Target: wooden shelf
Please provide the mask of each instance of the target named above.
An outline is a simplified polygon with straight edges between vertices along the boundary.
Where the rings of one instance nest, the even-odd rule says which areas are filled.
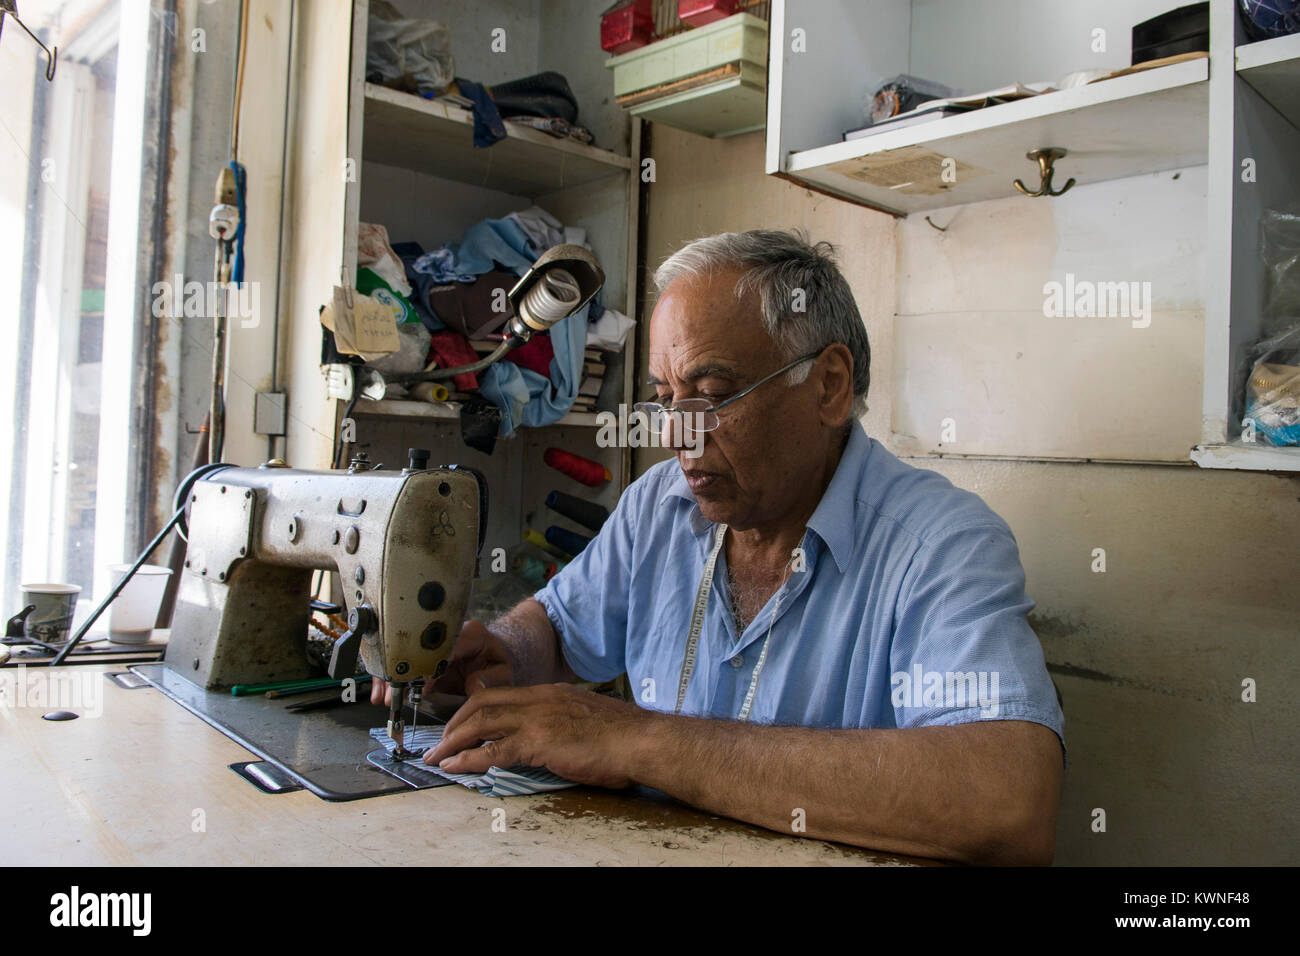
[[[374,401],[365,398],[358,400],[353,414],[453,422],[459,421],[459,403],[454,402],[434,403],[389,399]],[[597,413],[571,412],[550,426],[599,427]]]
[[[1261,41],[1236,47],[1236,72],[1296,127],[1300,129],[1300,33]]]
[[[1057,146],[1070,151],[1057,165],[1056,186],[1073,176],[1080,185],[1207,163],[1208,139],[1208,60],[1203,58],[1170,65],[853,140],[791,153],[784,168],[792,177],[849,199],[902,214],[1019,195],[1012,183],[1017,178],[1036,187],[1038,169],[1023,155],[1033,147]],[[895,161],[914,163],[915,183],[880,168]],[[944,183],[939,175],[943,158],[957,160],[957,182]],[[871,183],[848,173],[870,166]]]
[[[473,113],[464,109],[368,83],[365,87],[363,154],[375,161],[459,182],[528,197],[591,182],[631,170],[631,158],[506,122],[508,137],[485,149],[473,146]]]
[[[1196,446],[1190,457],[1196,464],[1203,468],[1264,471],[1293,472],[1300,471],[1300,446],[1278,447],[1262,444],[1225,443],[1221,444]]]

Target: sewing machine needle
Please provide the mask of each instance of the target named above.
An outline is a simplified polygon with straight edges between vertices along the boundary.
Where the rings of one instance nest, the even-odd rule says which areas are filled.
[[[416,733],[418,726],[418,720],[422,686],[419,681],[411,686],[411,695],[413,714],[411,729],[411,738],[414,746],[416,742]]]

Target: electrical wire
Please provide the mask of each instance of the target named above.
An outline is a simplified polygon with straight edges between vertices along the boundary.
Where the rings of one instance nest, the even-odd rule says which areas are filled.
[[[239,121],[242,98],[247,42],[247,27],[249,16],[249,0],[242,0],[240,14],[239,38],[236,71],[234,99],[231,122],[230,157],[232,161],[238,158],[239,128]]]

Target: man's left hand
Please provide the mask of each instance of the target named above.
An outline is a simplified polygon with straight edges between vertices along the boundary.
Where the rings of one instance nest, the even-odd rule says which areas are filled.
[[[549,684],[536,686],[488,688],[472,695],[445,726],[441,743],[424,755],[424,762],[454,773],[484,773],[492,766],[506,768],[518,765],[543,767],[574,782],[619,789],[633,783],[627,771],[627,758],[650,714],[635,705],[566,684]]]

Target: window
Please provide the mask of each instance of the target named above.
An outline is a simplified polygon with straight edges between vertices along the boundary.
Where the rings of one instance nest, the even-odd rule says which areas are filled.
[[[45,79],[46,54],[7,17],[0,35],[0,74],[5,77],[0,113],[0,234],[5,252],[0,258],[0,442],[11,454],[0,466],[0,533],[6,548],[0,583],[5,608],[17,609],[17,589],[21,582],[58,581],[81,586],[81,614],[108,589],[108,566],[136,552],[152,504],[147,469],[155,429],[139,425],[153,410],[140,396],[146,390],[152,345],[146,277],[154,240],[152,207],[165,109],[168,71],[156,69],[165,45],[158,43],[160,14],[140,0],[50,0],[21,4],[23,22],[59,55],[53,81]]]

